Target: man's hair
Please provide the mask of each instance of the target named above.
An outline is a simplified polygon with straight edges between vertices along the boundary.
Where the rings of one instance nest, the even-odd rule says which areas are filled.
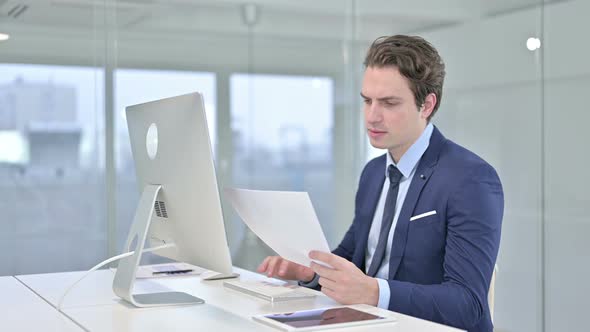
[[[377,38],[372,44],[368,51],[364,62],[365,68],[370,67],[380,68],[392,66],[397,67],[402,75],[408,80],[410,89],[413,93],[416,105],[419,109],[424,102],[427,95],[433,92],[436,96],[437,100],[432,112],[428,119],[428,122],[436,112],[440,105],[445,74],[445,66],[443,61],[437,51],[429,42],[422,38],[417,36],[395,35],[393,36],[386,36]]]

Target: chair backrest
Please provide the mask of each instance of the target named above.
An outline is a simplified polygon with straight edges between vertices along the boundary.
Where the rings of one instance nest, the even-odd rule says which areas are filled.
[[[488,302],[490,311],[490,315],[493,323],[494,311],[494,291],[496,275],[498,270],[498,266],[499,265],[495,264],[492,276],[488,293]]]

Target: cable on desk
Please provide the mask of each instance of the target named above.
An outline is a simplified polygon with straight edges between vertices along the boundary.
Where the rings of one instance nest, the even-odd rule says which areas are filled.
[[[62,308],[63,302],[68,293],[74,288],[74,286],[84,279],[91,273],[103,266],[110,263],[132,255],[136,252],[132,251],[130,252],[124,253],[110,258],[105,260],[93,267],[71,285],[67,289],[60,298],[57,305],[57,310],[61,312]],[[174,242],[169,244],[167,244],[151,248],[144,249],[143,252],[151,252],[163,249],[174,247],[175,246]]]

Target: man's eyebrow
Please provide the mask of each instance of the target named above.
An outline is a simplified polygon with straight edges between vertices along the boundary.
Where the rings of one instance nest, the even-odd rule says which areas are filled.
[[[386,101],[397,100],[402,101],[403,99],[403,98],[396,96],[384,96],[386,97],[377,98],[378,101]],[[366,100],[372,99],[366,96],[361,92],[360,95],[363,99],[368,99]]]

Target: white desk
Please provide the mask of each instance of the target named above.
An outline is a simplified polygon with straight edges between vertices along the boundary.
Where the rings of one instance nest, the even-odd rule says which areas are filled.
[[[140,280],[136,283],[136,293],[177,290],[186,292],[205,300],[206,304],[186,306],[150,308],[136,308],[116,297],[111,289],[114,273],[108,270],[103,270],[94,273],[72,290],[64,302],[64,312],[84,328],[93,331],[149,331],[160,332],[164,330],[187,331],[203,330],[222,331],[279,331],[251,320],[251,316],[255,315],[336,306],[337,303],[318,292],[319,296],[313,299],[298,300],[274,304],[224,287],[222,280],[212,281],[203,281],[197,276],[172,277],[156,279]],[[54,306],[63,292],[82,272],[48,274],[17,276],[17,278]],[[365,331],[391,331],[450,332],[459,330],[397,313],[375,308],[375,314],[392,315],[397,318],[397,323],[329,330],[350,332]],[[242,280],[265,279],[261,275],[236,268]]]
[[[4,331],[65,331],[69,332],[84,331],[69,319],[54,308],[13,277],[0,277],[0,310],[2,318],[0,324],[0,329]]]

